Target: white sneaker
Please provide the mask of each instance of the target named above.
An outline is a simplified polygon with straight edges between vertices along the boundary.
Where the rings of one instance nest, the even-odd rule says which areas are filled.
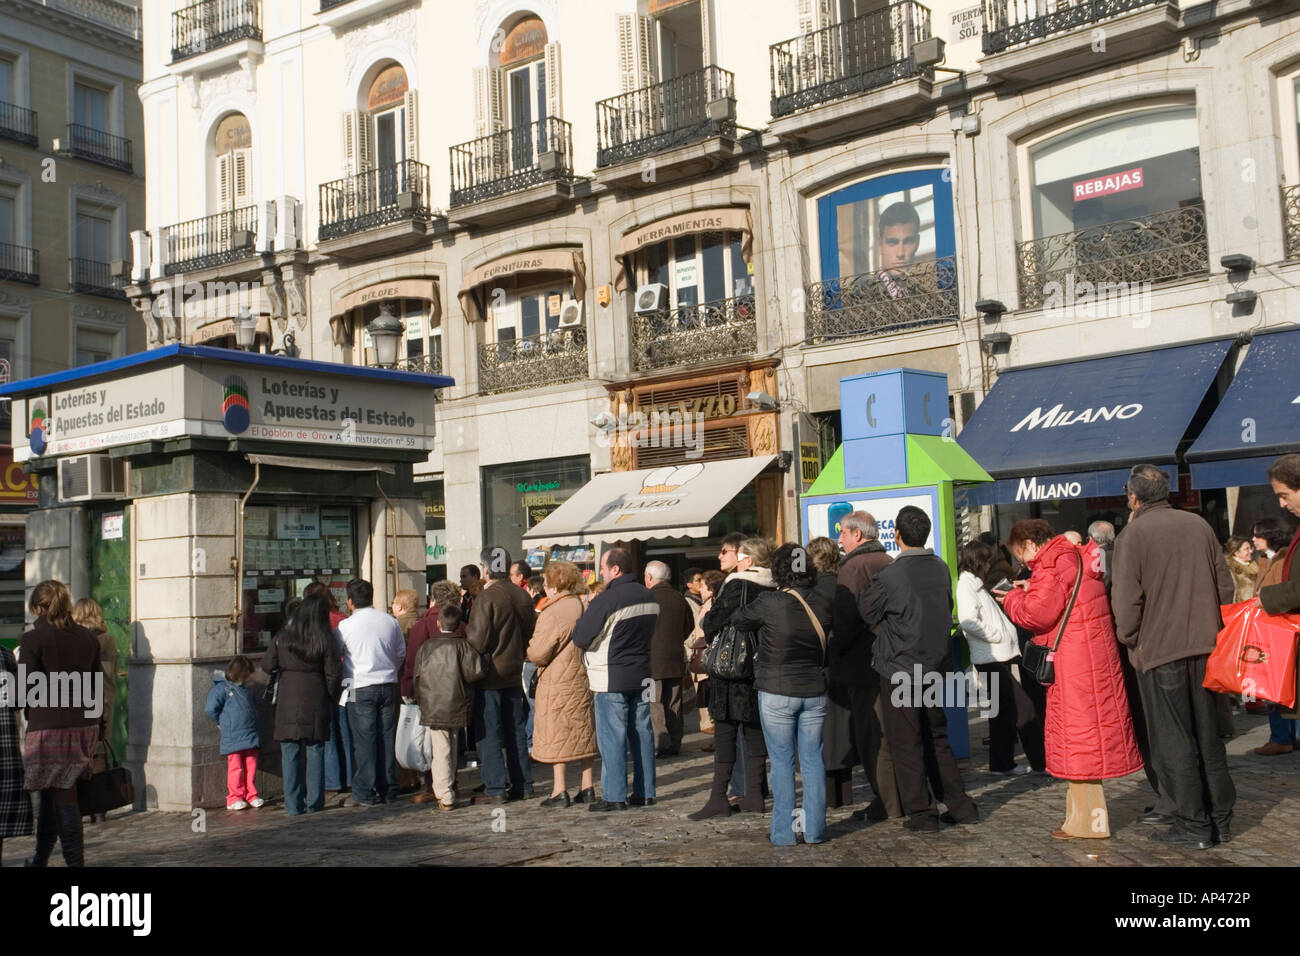
[[[992,775],[1001,777],[1026,775],[1030,772],[1030,768],[1025,765],[1015,765],[1012,769],[1005,771],[991,771]]]
[[[241,799],[227,804],[227,811],[236,811],[245,809],[248,807],[248,803]]]
[[[260,808],[266,803],[262,798],[258,797],[249,802],[249,806],[255,809]]]

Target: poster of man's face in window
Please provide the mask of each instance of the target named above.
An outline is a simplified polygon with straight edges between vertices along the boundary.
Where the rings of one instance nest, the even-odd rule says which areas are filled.
[[[822,227],[823,275],[832,270],[840,278],[895,271],[953,253],[954,243],[951,204],[951,184],[942,178],[943,170],[925,170],[892,174],[865,180],[831,194],[820,201]]]

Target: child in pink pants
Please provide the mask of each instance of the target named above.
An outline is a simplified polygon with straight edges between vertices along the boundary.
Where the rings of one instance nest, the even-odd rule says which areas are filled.
[[[227,756],[227,810],[241,810],[249,807],[258,808],[265,804],[259,796],[255,784],[260,741],[258,708],[254,695],[247,685],[253,673],[253,667],[249,659],[241,655],[234,658],[224,674],[214,676],[214,686],[208,695],[205,710],[208,717],[218,723],[221,734],[221,753]]]

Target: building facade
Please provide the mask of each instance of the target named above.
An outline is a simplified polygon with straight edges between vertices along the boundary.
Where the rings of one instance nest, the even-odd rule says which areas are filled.
[[[138,89],[141,78],[140,4],[114,0],[12,0],[0,5],[0,379],[6,382],[120,356],[142,349],[146,337],[123,292],[131,232],[144,226],[143,125]],[[36,502],[36,484],[14,465],[10,447],[0,448],[0,543],[0,640],[14,641],[22,631],[24,618],[24,515]],[[7,434],[10,424],[8,405],[2,406],[0,420]]]
[[[1297,305],[1300,244],[1300,9],[1284,0],[1193,6],[1165,0],[1078,3],[825,0],[480,0],[455,6],[407,0],[305,0],[174,3],[143,3],[144,120],[149,148],[146,228],[133,234],[132,299],[152,343],[233,344],[234,321],[247,309],[262,349],[351,364],[375,362],[372,323],[401,323],[400,366],[452,376],[456,385],[439,390],[436,448],[415,474],[425,496],[430,576],[451,576],[491,544],[540,562],[550,553],[594,565],[594,548],[549,543],[530,531],[603,472],[646,471],[643,493],[661,497],[718,461],[752,457],[753,474],[688,535],[670,523],[632,539],[641,553],[684,567],[716,557],[718,537],[733,530],[794,539],[800,532],[796,499],[837,444],[841,377],[900,366],[947,375],[949,406],[932,410],[957,439],[1006,370],[1224,339],[1197,417],[1212,411],[1254,333],[1284,326]],[[1118,486],[1064,491],[968,509],[970,528],[1038,513],[1071,524],[1123,510]],[[1186,499],[1231,521],[1246,493],[1227,487]],[[1166,363],[1150,374],[1176,382],[1182,370]]]

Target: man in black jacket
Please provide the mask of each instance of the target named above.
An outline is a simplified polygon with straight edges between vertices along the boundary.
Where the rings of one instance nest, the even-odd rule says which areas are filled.
[[[682,678],[685,672],[685,642],[694,627],[695,616],[685,597],[671,586],[671,571],[662,561],[651,561],[646,565],[644,581],[660,608],[652,640],[651,675],[654,682],[650,704],[650,714],[655,736],[656,757],[679,754],[683,733],[682,708]]]
[[[953,603],[950,570],[925,544],[931,529],[930,518],[920,509],[909,505],[900,510],[895,522],[901,553],[893,563],[881,569],[859,600],[860,615],[876,632],[872,665],[890,686],[882,692],[882,714],[893,757],[896,777],[909,830],[936,831],[941,823],[977,823],[979,818],[977,806],[965,791],[961,774],[947,741],[946,718],[932,687],[934,680],[946,683],[953,666],[950,647]],[[926,759],[932,760],[937,766],[948,811],[940,817],[931,800],[926,777]]]
[[[590,812],[625,810],[629,804],[646,807],[655,803],[654,737],[650,717],[651,647],[659,606],[651,592],[636,580],[631,555],[616,547],[601,557],[600,574],[607,588],[593,599],[571,633],[574,645],[583,650],[589,685],[594,695],[598,747],[602,758],[602,798],[587,807]],[[627,798],[626,762],[629,743],[633,754],[633,797]]]

